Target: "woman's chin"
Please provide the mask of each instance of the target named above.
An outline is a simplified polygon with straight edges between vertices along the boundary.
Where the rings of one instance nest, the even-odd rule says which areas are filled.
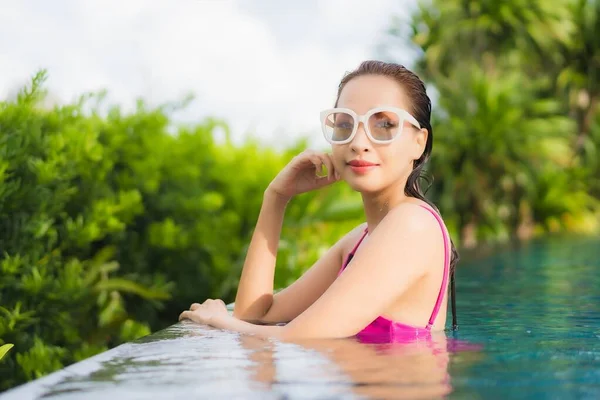
[[[381,190],[381,186],[372,181],[364,180],[350,179],[345,181],[354,191],[367,194],[379,192]]]

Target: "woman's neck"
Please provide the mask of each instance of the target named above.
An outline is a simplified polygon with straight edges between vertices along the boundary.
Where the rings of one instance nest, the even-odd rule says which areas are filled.
[[[410,198],[404,193],[403,186],[401,189],[397,188],[389,188],[385,191],[377,193],[362,193],[362,197],[366,220],[369,232],[372,232],[391,209],[408,200]]]

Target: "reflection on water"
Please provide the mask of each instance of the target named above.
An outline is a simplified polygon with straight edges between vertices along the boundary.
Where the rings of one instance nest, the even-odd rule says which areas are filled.
[[[439,398],[452,392],[448,367],[453,342],[442,333],[426,341],[386,344],[364,344],[352,339],[336,340],[316,340],[288,343],[225,332],[185,321],[144,340],[121,346],[112,358],[101,363],[98,369],[90,373],[65,377],[45,390],[41,399],[59,399],[81,398],[84,393],[86,399],[123,398],[185,398],[189,396],[209,398],[248,398],[265,399],[293,398],[312,399],[335,398],[369,398],[422,399]],[[475,351],[462,343],[462,351]]]
[[[600,239],[552,239],[484,253],[465,255],[457,273],[458,304],[460,331],[434,335],[431,339],[404,343],[370,344],[351,339],[310,341],[287,343],[245,336],[184,322],[133,343],[129,343],[0,396],[0,400],[39,398],[48,399],[163,399],[167,398],[252,399],[317,399],[360,398],[423,399],[448,398],[489,399],[524,398],[529,399],[600,398]]]

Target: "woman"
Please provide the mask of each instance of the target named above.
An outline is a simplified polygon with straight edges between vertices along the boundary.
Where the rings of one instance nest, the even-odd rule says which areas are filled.
[[[432,150],[431,103],[423,83],[416,75],[400,65],[368,60],[341,80],[334,108],[321,112],[322,132],[331,145],[331,155],[308,150],[295,157],[274,179],[266,189],[262,206],[244,265],[232,315],[228,314],[222,300],[208,300],[201,304],[195,303],[179,317],[220,328],[282,339],[362,337],[368,340],[392,341],[426,336],[445,327],[448,282],[458,258],[443,222],[436,210],[424,197],[419,185],[420,173]],[[277,249],[286,205],[294,195],[324,187],[342,179],[362,195],[366,221],[343,237],[297,281],[280,292],[272,294]],[[327,176],[318,176],[324,165],[328,170]],[[280,322],[290,322],[282,326],[264,326]]]

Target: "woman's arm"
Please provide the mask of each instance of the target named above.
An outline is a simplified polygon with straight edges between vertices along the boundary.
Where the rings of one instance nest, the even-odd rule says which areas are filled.
[[[298,316],[314,303],[330,286],[335,280],[341,268],[343,261],[345,249],[349,248],[351,244],[357,242],[365,229],[365,224],[362,224],[347,234],[335,244],[299,278],[289,286],[274,295],[272,305],[260,321],[268,323],[279,322],[289,322]]]
[[[302,338],[340,338],[354,336],[379,316],[383,314],[409,289],[429,272],[442,273],[444,254],[444,239],[438,223],[428,210],[416,204],[405,203],[390,211],[364,242],[344,271],[318,300],[302,314],[285,326],[278,336],[285,339]]]
[[[276,259],[285,210],[288,201],[296,195],[325,187],[337,181],[339,177],[335,172],[329,155],[321,152],[306,150],[293,158],[273,180],[265,192],[256,227],[251,240],[244,264],[235,301],[234,315],[240,319],[253,320],[261,320],[268,312],[273,304],[273,288]],[[322,177],[318,173],[324,164],[327,168],[328,174]]]
[[[285,210],[288,200],[267,188],[265,193],[258,219],[248,250],[244,264],[236,296],[233,315],[240,319],[253,320],[260,320],[272,306],[274,277],[277,253]]]
[[[391,211],[371,234],[368,240],[364,243],[342,275],[334,281],[321,297],[299,316],[285,326],[257,326],[237,319],[224,312],[201,306],[192,311],[185,311],[180,318],[189,318],[201,323],[207,323],[215,327],[264,336],[271,336],[286,339],[319,338],[339,338],[353,336],[388,309],[405,291],[434,268],[437,274],[443,263],[443,239],[437,221],[428,211],[417,205],[411,204],[404,204]]]
[[[239,319],[259,323],[268,323],[289,322],[302,313],[320,297],[335,280],[343,262],[343,253],[349,242],[354,242],[358,240],[364,229],[364,224],[351,231],[335,244],[296,281],[280,292],[273,294],[273,288],[277,250],[285,206],[284,200],[278,201],[274,194],[266,192],[265,198],[244,266],[237,294],[233,315]]]

